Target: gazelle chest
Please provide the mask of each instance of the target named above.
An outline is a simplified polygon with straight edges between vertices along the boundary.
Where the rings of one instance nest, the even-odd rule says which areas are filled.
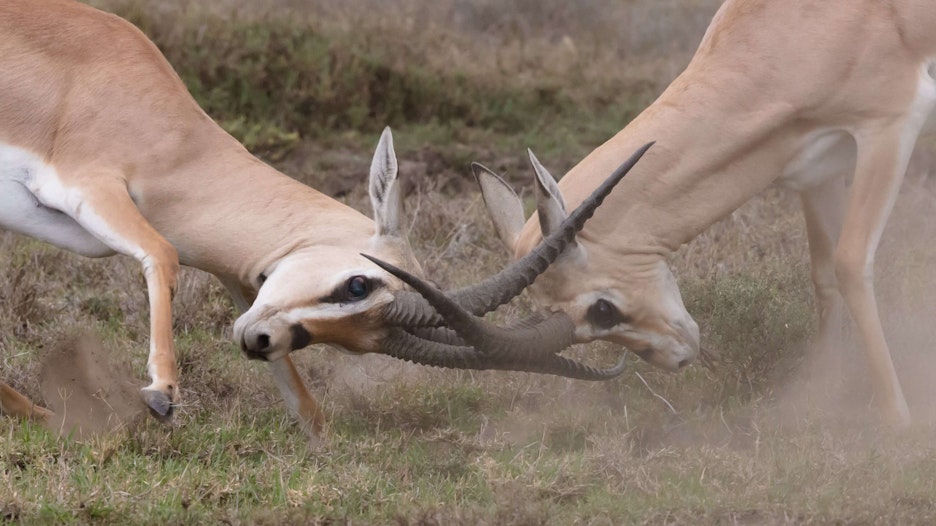
[[[856,145],[852,135],[842,130],[831,130],[825,129],[812,132],[801,138],[799,147],[794,156],[784,167],[778,182],[781,186],[796,191],[802,191],[817,186],[832,177],[841,176],[853,173],[856,156]]]

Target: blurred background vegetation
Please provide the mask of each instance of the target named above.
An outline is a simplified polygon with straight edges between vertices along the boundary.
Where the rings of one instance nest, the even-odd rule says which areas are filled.
[[[253,150],[261,153],[287,149],[301,139],[332,140],[337,132],[376,133],[386,125],[440,127],[457,136],[467,127],[512,136],[528,136],[558,127],[585,130],[600,125],[604,134],[630,119],[687,61],[718,2],[713,0],[636,2],[593,0],[572,3],[555,0],[445,0],[429,2],[413,0],[292,1],[146,2],[135,0],[99,0],[93,3],[129,19],[155,41],[205,110]]]

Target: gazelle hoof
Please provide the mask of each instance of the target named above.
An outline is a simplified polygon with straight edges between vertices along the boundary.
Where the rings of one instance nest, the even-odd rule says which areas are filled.
[[[173,405],[168,395],[160,391],[152,389],[145,388],[141,390],[144,401],[149,408],[153,417],[164,423],[171,421],[173,410]]]

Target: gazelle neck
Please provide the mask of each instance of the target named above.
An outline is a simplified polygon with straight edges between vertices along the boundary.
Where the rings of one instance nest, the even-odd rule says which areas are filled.
[[[300,249],[327,246],[364,245],[374,232],[374,224],[370,218],[281,173],[253,156],[225,133],[218,141],[218,145],[171,176],[186,184],[182,193],[177,185],[154,185],[140,193],[147,198],[138,205],[146,217],[177,249],[182,263],[210,272],[224,279],[252,286],[259,272],[286,254]]]
[[[751,96],[750,85],[731,84],[734,79],[721,77],[722,83],[697,83],[696,68],[690,66],[657,100],[621,131],[586,157],[560,180],[559,186],[569,208],[574,208],[606,177],[640,146],[652,140],[655,144],[612,193],[579,235],[582,242],[611,246],[619,254],[669,254],[771,184],[779,175],[797,147],[801,129],[794,123],[789,106],[771,103],[769,97]],[[524,253],[540,239],[538,221],[532,220],[526,224],[520,246]],[[737,96],[725,93],[737,90]]]

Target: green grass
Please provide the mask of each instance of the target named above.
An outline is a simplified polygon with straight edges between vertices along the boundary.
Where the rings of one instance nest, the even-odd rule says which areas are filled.
[[[663,374],[635,361],[634,371],[613,382],[596,384],[518,373],[475,373],[431,370],[428,376],[388,384],[365,393],[343,393],[335,386],[315,389],[324,396],[329,423],[327,447],[310,450],[302,433],[288,418],[262,365],[244,360],[222,332],[195,327],[176,331],[186,404],[170,428],[147,418],[140,426],[107,436],[79,440],[58,437],[32,424],[8,422],[0,437],[0,515],[15,523],[262,523],[442,524],[695,523],[806,523],[923,520],[936,510],[931,498],[936,480],[930,473],[936,458],[928,425],[897,436],[870,425],[775,418],[769,378],[791,358],[788,342],[806,337],[812,324],[805,268],[793,266],[725,276],[685,286],[687,304],[707,330],[705,345],[720,350],[720,364],[711,370],[697,366],[680,375]],[[61,288],[59,294],[95,294],[99,303],[128,305],[127,292],[60,280],[70,275],[105,276],[98,267],[124,267],[119,261],[93,262],[66,255],[45,260],[36,270]],[[89,321],[111,346],[142,371],[146,319],[131,308],[124,311],[122,324]],[[188,301],[205,308],[198,326],[233,320],[217,285],[199,273],[187,273]],[[299,355],[302,370],[311,374],[336,358],[320,349]],[[32,242],[7,237],[9,262],[37,248]],[[63,319],[80,318],[87,301],[76,301],[57,314]],[[16,373],[19,386],[34,392],[35,377]],[[3,365],[35,361],[35,351]],[[38,300],[54,304],[58,294]],[[674,415],[658,396],[674,406]]]

